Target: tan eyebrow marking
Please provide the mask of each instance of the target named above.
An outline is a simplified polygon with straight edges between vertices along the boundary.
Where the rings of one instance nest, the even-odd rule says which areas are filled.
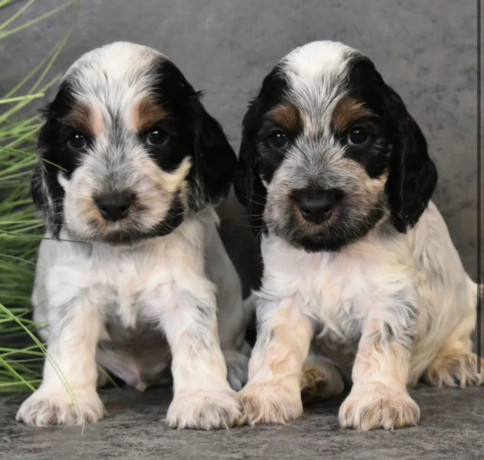
[[[331,123],[334,129],[339,132],[344,132],[357,120],[366,116],[371,115],[371,111],[365,107],[363,102],[357,100],[349,96],[344,96],[337,104],[333,111],[332,116]]]
[[[269,117],[288,133],[296,133],[301,130],[302,126],[302,121],[300,112],[298,108],[291,104],[289,105],[281,105],[277,106],[269,112]]]
[[[104,122],[101,113],[95,110],[87,104],[83,103],[77,103],[72,109],[66,118],[67,123],[74,129],[76,129],[86,134],[100,134],[104,129]]]
[[[133,109],[130,126],[135,132],[142,133],[144,132],[161,120],[167,117],[167,113],[163,107],[152,98],[146,97],[141,100]]]

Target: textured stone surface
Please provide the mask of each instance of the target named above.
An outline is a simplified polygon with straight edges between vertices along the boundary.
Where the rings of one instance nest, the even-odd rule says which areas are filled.
[[[306,460],[327,459],[362,460],[397,459],[401,460],[432,459],[470,459],[481,460],[484,456],[484,441],[482,429],[484,422],[484,407],[481,387],[462,390],[438,389],[422,386],[411,393],[421,408],[422,418],[420,426],[390,432],[381,430],[364,433],[338,428],[337,414],[342,398],[334,398],[306,408],[305,416],[288,426],[237,427],[231,430],[211,432],[171,430],[163,422],[170,399],[170,392],[159,389],[140,393],[133,390],[110,390],[102,392],[102,397],[111,416],[96,424],[86,426],[83,434],[80,427],[30,428],[12,421],[22,397],[0,397],[0,458],[7,460],[116,459],[120,460],[149,459],[177,460],[258,459],[297,459]]]

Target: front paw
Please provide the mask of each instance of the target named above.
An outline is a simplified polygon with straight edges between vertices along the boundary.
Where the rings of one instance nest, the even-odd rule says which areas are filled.
[[[238,395],[239,399],[243,405],[244,415],[239,423],[246,423],[250,425],[259,424],[286,424],[298,418],[302,414],[303,409],[300,392],[300,387],[297,382],[288,382],[280,383],[278,382],[274,384],[265,383],[261,384],[250,384],[243,389]]]
[[[339,419],[340,423],[343,428],[353,428],[364,431],[381,428],[388,429],[393,429],[417,425],[420,417],[420,411],[418,406],[415,402],[405,390],[395,390],[383,384],[369,384],[365,385],[355,385],[341,407],[339,413]]]
[[[37,426],[62,425],[80,425],[84,423],[93,423],[101,419],[104,414],[104,407],[95,389],[71,389],[77,401],[74,401],[64,388],[52,390],[41,387],[23,402],[16,416],[16,421],[23,421],[26,425]]]
[[[226,429],[234,425],[241,416],[242,413],[240,404],[235,396],[235,391],[231,390],[201,390],[183,391],[175,395],[169,407],[166,418],[168,425],[173,428],[184,429],[183,428],[208,430],[225,428]]]

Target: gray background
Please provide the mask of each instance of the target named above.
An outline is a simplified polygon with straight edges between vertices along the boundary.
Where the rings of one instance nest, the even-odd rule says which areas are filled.
[[[380,0],[220,1],[88,0],[82,6],[71,38],[54,67],[54,72],[62,72],[85,51],[114,40],[129,40],[155,47],[173,59],[197,89],[205,90],[205,105],[222,123],[234,147],[238,149],[241,121],[248,102],[256,93],[264,76],[278,60],[296,46],[318,39],[339,40],[361,49],[374,61],[386,80],[400,93],[425,133],[440,174],[439,186],[434,198],[444,215],[455,243],[471,276],[476,276],[476,105],[476,2],[472,0]],[[452,390],[423,387],[411,392],[422,408],[421,426],[391,433],[380,431],[362,434],[338,429],[337,413],[341,398],[336,398],[306,409],[306,415],[290,426],[243,428],[213,433],[168,430],[162,422],[170,399],[169,391],[155,390],[141,394],[130,390],[105,390],[101,394],[112,417],[86,429],[83,436],[78,428],[33,429],[12,422],[22,396],[0,396],[0,458],[13,459],[91,458],[142,459],[146,458],[249,459],[337,458],[350,459],[483,458],[482,427],[484,423],[482,389]],[[0,43],[0,93],[11,87],[44,56],[76,19],[72,8],[54,18],[37,25],[26,33]],[[247,285],[255,285],[258,274],[255,247],[241,209],[232,197],[222,208],[224,237]],[[63,0],[38,0],[26,16],[31,18],[61,4]],[[19,6],[12,6],[0,14],[5,18]]]
[[[472,0],[289,0],[274,1],[185,0],[169,1],[143,0],[85,0],[76,16],[76,8],[70,8],[22,33],[0,43],[0,93],[10,88],[45,55],[75,20],[73,35],[54,66],[54,72],[62,72],[83,53],[93,48],[115,40],[129,40],[154,47],[171,57],[195,87],[205,91],[204,102],[211,113],[220,120],[236,151],[239,145],[241,121],[248,102],[256,93],[264,76],[277,61],[296,46],[318,39],[338,40],[360,49],[372,59],[386,80],[399,92],[426,135],[431,153],[439,169],[439,185],[434,197],[446,220],[465,267],[475,280],[476,274],[477,199],[476,162],[476,2]],[[254,269],[254,249],[247,226],[238,203],[232,198],[222,208],[225,238],[247,284],[255,284],[258,271]],[[62,4],[64,0],[38,0],[25,17],[32,18]],[[21,2],[0,13],[5,17],[25,2]]]

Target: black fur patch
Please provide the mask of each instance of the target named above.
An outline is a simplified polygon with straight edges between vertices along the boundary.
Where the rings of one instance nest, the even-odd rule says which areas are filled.
[[[280,151],[275,151],[269,147],[262,146],[264,137],[263,128],[265,124],[267,130],[270,123],[264,116],[274,107],[284,102],[286,93],[288,89],[288,83],[277,65],[264,79],[260,93],[252,102],[244,118],[242,138],[237,169],[235,177],[235,191],[239,201],[247,207],[249,220],[255,231],[265,228],[262,215],[265,205],[267,192],[261,180],[261,176],[269,182],[273,174],[284,158]],[[259,152],[261,146],[264,153]]]
[[[392,221],[396,229],[401,232],[406,232],[407,228],[414,226],[427,206],[437,182],[437,169],[428,154],[426,141],[419,127],[407,110],[403,102],[396,92],[386,84],[369,59],[364,57],[357,57],[350,65],[347,84],[351,95],[364,102],[369,109],[378,116],[383,130],[383,137],[390,153],[388,160],[381,155],[376,159],[371,160],[372,166],[377,173],[388,161],[389,173],[386,189],[392,213]]]
[[[160,127],[170,135],[167,143],[160,147],[149,147],[150,151],[161,168],[167,171],[175,170],[185,157],[191,157],[194,165],[190,178],[194,192],[198,195],[194,202],[202,200],[211,203],[217,203],[227,195],[233,179],[236,161],[235,153],[228,142],[222,128],[218,122],[206,112],[199,99],[200,93],[196,92],[177,67],[170,61],[162,60],[153,65],[154,83],[153,94],[164,110],[168,111],[168,117],[160,123]]]
[[[64,81],[61,85],[55,99],[45,110],[46,121],[40,132],[38,140],[39,164],[35,170],[31,185],[31,191],[34,202],[43,214],[50,230],[54,236],[58,237],[62,224],[62,203],[64,196],[64,192],[57,179],[57,174],[61,171],[69,178],[80,162],[81,152],[71,149],[67,143],[67,138],[75,131],[65,123],[66,117],[72,108],[74,103],[73,89],[69,81]],[[89,143],[89,135],[85,134]]]

